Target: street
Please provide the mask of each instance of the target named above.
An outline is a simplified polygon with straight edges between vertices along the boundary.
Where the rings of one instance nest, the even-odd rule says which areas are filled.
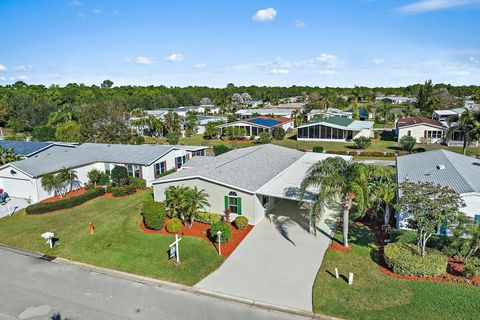
[[[232,320],[261,319],[307,319],[299,316],[262,309],[226,300],[174,289],[148,285],[81,269],[74,266],[47,261],[34,256],[28,256],[0,247],[0,320],[35,319],[69,320],[92,319],[226,319]]]

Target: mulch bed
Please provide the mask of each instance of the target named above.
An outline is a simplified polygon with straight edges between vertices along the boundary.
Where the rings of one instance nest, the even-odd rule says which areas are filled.
[[[350,251],[352,250],[352,246],[345,247],[345,246],[341,244],[335,243],[336,244],[331,244],[328,249],[330,250],[337,251]]]
[[[395,273],[390,269],[388,267],[384,259],[384,249],[385,243],[384,241],[387,237],[386,233],[382,230],[382,226],[377,223],[371,221],[362,223],[372,230],[377,240],[378,248],[378,258],[379,268],[381,272],[391,277],[402,279],[417,281],[431,281],[449,283],[454,283],[475,286],[480,286],[480,277],[473,277],[471,280],[463,276],[463,272],[464,266],[461,261],[452,258],[448,258],[447,273],[436,277],[421,277],[410,275],[402,275]]]
[[[234,227],[230,222],[232,233],[231,240],[227,243],[221,243],[221,255],[226,257],[230,255],[253,228],[253,225],[248,225],[248,227],[243,230],[239,230]],[[194,222],[191,228],[188,226],[183,225],[182,229],[178,235],[185,236],[191,236],[198,237],[204,239],[210,243],[218,250],[218,244],[211,241],[207,236],[207,232],[210,227],[210,225],[198,222]],[[166,231],[165,227],[167,222],[170,219],[167,217],[164,225],[161,230],[153,230],[146,227],[142,218],[140,222],[140,228],[146,233],[158,234],[171,235],[175,235]]]
[[[64,196],[63,197],[59,195],[45,199],[40,202],[44,203],[48,203],[55,202],[61,200],[66,199],[80,195],[86,192],[87,191],[83,188],[81,188],[68,193]]]

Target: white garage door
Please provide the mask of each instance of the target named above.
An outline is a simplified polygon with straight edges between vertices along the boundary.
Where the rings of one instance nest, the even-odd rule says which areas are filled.
[[[8,193],[10,197],[23,198],[27,199],[30,197],[34,197],[35,193],[34,185],[32,181],[28,180],[9,178],[0,178],[0,187],[4,189],[4,192]]]

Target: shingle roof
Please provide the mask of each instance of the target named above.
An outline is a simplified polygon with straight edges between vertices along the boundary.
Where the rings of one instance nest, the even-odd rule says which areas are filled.
[[[398,128],[420,124],[426,124],[435,126],[440,127],[444,127],[442,123],[440,121],[420,116],[414,116],[416,117],[408,118],[403,118],[398,120],[397,124],[397,128]]]
[[[7,149],[13,149],[14,153],[20,156],[28,156],[50,147],[53,146],[53,143],[47,142],[22,141],[5,140],[0,140],[0,147]]]
[[[182,170],[156,180],[153,184],[169,181],[173,181],[198,177],[202,177],[209,180],[213,180],[227,185],[252,192],[252,193],[268,182],[303,156],[305,153],[292,149],[269,144],[257,146],[233,150],[224,154],[215,157],[199,158],[194,158],[188,161]]]
[[[399,157],[397,159],[397,179],[399,184],[406,179],[414,182],[419,181],[430,182],[450,187],[459,193],[480,192],[480,160],[445,150],[436,150],[427,152]]]

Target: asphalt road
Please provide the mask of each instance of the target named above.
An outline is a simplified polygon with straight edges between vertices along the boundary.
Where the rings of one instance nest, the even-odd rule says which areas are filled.
[[[238,320],[259,319],[307,319],[299,316],[262,309],[226,300],[173,289],[143,284],[81,269],[71,265],[61,264],[40,259],[38,257],[26,256],[0,247],[0,320],[39,319],[65,320],[96,319],[203,319],[207,320],[218,319]]]

